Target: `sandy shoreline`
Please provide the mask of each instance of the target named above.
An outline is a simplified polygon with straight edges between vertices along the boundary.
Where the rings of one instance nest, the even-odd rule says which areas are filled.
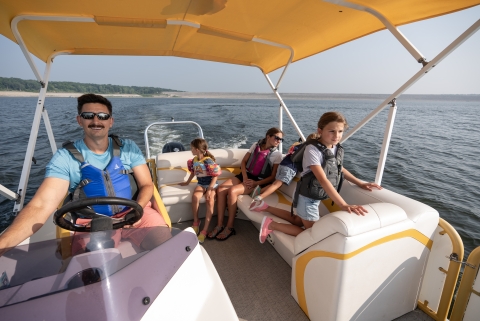
[[[208,92],[166,92],[159,95],[154,95],[145,97],[135,94],[104,94],[103,96],[107,97],[128,98],[198,98],[213,98],[236,99],[275,99],[274,93],[230,93]],[[0,97],[38,97],[38,93],[31,92],[11,91],[0,91]],[[46,97],[75,98],[81,95],[83,93],[61,93],[47,92]]]
[[[273,93],[239,93],[217,92],[165,92],[164,94],[145,97],[134,94],[106,94],[103,96],[114,98],[180,98],[203,99],[277,99]],[[326,93],[281,93],[283,99],[308,100],[367,100],[377,99],[382,100],[390,96],[386,94],[348,94]],[[423,95],[404,94],[400,98],[411,100],[437,100],[468,101],[480,101],[480,95],[476,94],[459,94],[455,95],[451,94],[437,95]],[[0,91],[0,97],[38,97],[38,93],[28,92],[6,91]],[[75,98],[83,93],[61,93],[47,92],[46,97]]]

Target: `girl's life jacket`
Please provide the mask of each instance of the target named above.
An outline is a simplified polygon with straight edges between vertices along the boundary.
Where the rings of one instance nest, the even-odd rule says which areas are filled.
[[[64,143],[63,147],[70,152],[75,159],[80,162],[81,180],[73,193],[66,198],[74,201],[83,198],[103,197],[107,196],[131,199],[135,197],[137,185],[132,174],[133,170],[126,170],[120,159],[120,148],[122,144],[119,138],[115,135],[111,135],[113,146],[113,155],[108,165],[103,170],[95,167],[87,162],[71,141]],[[111,205],[92,205],[93,209],[96,213],[108,216],[112,216],[122,211],[125,206]]]
[[[260,146],[266,143],[265,138],[258,141],[256,146],[253,152],[250,156],[246,164],[246,170],[251,174],[258,177],[260,179],[266,178],[270,176],[272,172],[273,167],[270,163],[269,158],[270,154],[276,150],[276,146],[269,149],[261,150]]]
[[[305,147],[308,145],[313,145],[323,154],[323,160],[322,167],[327,178],[336,190],[339,192],[343,181],[343,176],[342,172],[344,152],[342,145],[338,144],[336,155],[333,155],[332,151],[316,140],[310,140],[305,143]],[[292,205],[292,208],[297,206],[298,199],[298,195],[302,195],[311,199],[318,200],[323,200],[329,197],[315,176],[313,172],[310,172],[301,177],[296,189]]]
[[[196,155],[193,159],[187,161],[188,170],[196,176],[199,184],[204,185],[209,185],[213,177],[219,176],[222,172],[220,166],[214,162],[212,158],[208,157],[204,157],[199,161]]]

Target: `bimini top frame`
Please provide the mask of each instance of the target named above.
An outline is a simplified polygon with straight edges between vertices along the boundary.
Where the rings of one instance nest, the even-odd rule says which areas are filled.
[[[23,206],[31,165],[41,117],[43,116],[53,153],[56,151],[56,145],[46,110],[44,106],[44,100],[47,88],[51,65],[55,56],[61,54],[68,54],[73,52],[67,50],[53,53],[47,60],[44,76],[42,78],[18,29],[18,23],[25,20],[82,23],[93,23],[102,24],[102,20],[97,17],[83,17],[44,15],[21,15],[11,20],[11,29],[17,42],[21,48],[38,81],[42,84],[30,136],[19,186],[16,193],[7,190],[0,184],[0,193],[16,201],[13,212],[18,212]],[[480,28],[480,19],[429,63],[418,51],[390,21],[377,10],[340,0],[324,0],[340,6],[345,6],[351,9],[358,10],[370,13],[379,19],[411,54],[418,62],[422,63],[423,68],[388,98],[369,115],[346,134],[342,141],[345,141],[375,116],[390,103],[391,106],[375,180],[380,185],[382,177],[396,110],[396,98],[417,81]],[[295,50],[290,46],[258,37],[243,38],[234,32],[223,30],[213,30],[191,21],[172,19],[164,20],[165,25],[180,25],[202,30],[212,36],[242,41],[249,41],[288,50],[290,52],[288,60],[276,85],[270,79],[267,73],[258,65],[280,103],[279,118],[279,127],[282,128],[283,120],[282,111],[286,112],[300,137],[305,138],[280,95],[278,89],[287,69],[295,57]],[[137,27],[138,21],[130,25],[124,25],[124,27]],[[107,25],[115,24],[115,20],[107,19]]]

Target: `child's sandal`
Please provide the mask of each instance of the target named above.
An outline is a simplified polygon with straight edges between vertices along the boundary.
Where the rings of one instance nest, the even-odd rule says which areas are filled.
[[[208,236],[207,234],[207,238],[212,239],[216,238],[216,237],[219,233],[223,231],[224,227],[222,226],[216,226],[209,234]]]
[[[236,235],[236,232],[234,228],[231,228],[227,227],[221,232],[223,233],[219,233],[216,238],[219,241],[223,241],[227,240],[230,236],[235,235]],[[224,237],[222,238],[218,238],[219,235],[221,235]]]
[[[202,230],[198,236],[198,240],[201,245],[204,242],[207,235],[207,232],[204,230]]]
[[[198,236],[199,233],[199,229],[201,222],[199,219],[196,223],[194,222],[192,226],[193,229]]]

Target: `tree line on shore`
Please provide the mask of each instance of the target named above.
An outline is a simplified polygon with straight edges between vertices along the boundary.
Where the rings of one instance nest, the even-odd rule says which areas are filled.
[[[135,94],[144,96],[161,94],[165,92],[181,92],[176,90],[156,87],[123,86],[107,84],[96,84],[58,81],[52,81],[48,83],[48,92],[69,93],[88,93],[93,92],[99,94]],[[26,80],[18,78],[8,78],[0,77],[0,91],[11,91],[38,92],[42,85],[37,81],[33,80]]]

